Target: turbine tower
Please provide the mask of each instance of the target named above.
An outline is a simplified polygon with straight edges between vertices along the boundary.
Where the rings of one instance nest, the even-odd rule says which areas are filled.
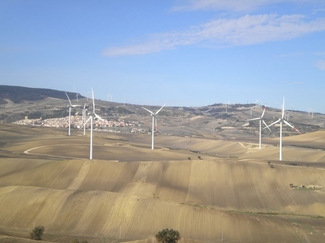
[[[85,131],[86,119],[86,115],[87,111],[85,102],[83,107],[82,114],[82,119],[84,132],[83,135],[85,135]]]
[[[74,107],[80,106],[78,105],[72,105],[72,104],[67,93],[65,92],[66,95],[68,99],[69,103],[69,123],[68,136],[70,136],[70,132],[71,128],[70,129],[71,125],[71,109]]]
[[[142,107],[144,109],[150,113],[152,117],[152,145],[151,149],[154,150],[154,141],[155,125],[155,118],[158,113],[162,110],[165,105],[165,103],[159,110],[155,112],[155,113],[146,108]]]
[[[272,132],[270,128],[268,127],[263,118],[266,110],[266,106],[265,105],[261,116],[257,118],[249,119],[248,121],[260,120],[259,121],[259,149],[263,148],[262,147],[261,143],[262,137],[262,121],[263,123],[266,127],[267,128]]]
[[[283,98],[282,109],[282,114],[281,118],[280,118],[276,121],[266,127],[268,128],[273,125],[277,123],[281,124],[280,125],[280,151],[279,160],[282,161],[282,131],[283,123],[284,123],[289,126],[294,130],[300,134],[302,133],[288,122],[286,121],[284,117],[285,113],[284,105],[285,103],[285,98]]]
[[[92,89],[91,89],[93,104],[93,109],[91,113],[90,112],[90,117],[88,119],[85,123],[84,126],[90,121],[91,130],[90,135],[90,160],[94,159],[93,158],[92,153],[93,155],[93,120],[97,118],[97,119],[102,120],[104,120],[101,117],[96,114],[95,109],[94,93]]]

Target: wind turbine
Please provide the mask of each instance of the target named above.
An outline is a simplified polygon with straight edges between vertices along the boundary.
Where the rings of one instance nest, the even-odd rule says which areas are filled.
[[[155,125],[155,116],[162,110],[165,105],[165,103],[159,110],[155,112],[155,113],[146,108],[142,107],[144,109],[150,113],[152,117],[152,148],[150,149],[154,150],[154,141]]]
[[[70,132],[71,122],[71,109],[74,107],[80,106],[78,105],[72,105],[72,104],[67,93],[65,92],[66,95],[68,99],[69,103],[69,123],[68,136],[70,136]]]
[[[281,118],[280,118],[276,121],[266,127],[268,128],[273,125],[277,123],[280,123],[280,151],[279,160],[282,161],[282,131],[283,123],[284,123],[289,126],[294,130],[300,134],[302,133],[288,122],[286,121],[284,117],[285,115],[285,111],[284,106],[285,102],[285,98],[283,98],[282,109],[282,114]]]
[[[257,118],[249,119],[248,121],[260,120],[259,121],[259,149],[263,148],[262,147],[261,143],[262,137],[262,121],[263,123],[266,127],[267,128],[272,132],[265,122],[263,118],[266,110],[266,106],[265,105],[261,116]]]
[[[91,90],[92,97],[93,103],[93,109],[91,113],[90,112],[90,117],[88,119],[85,123],[84,126],[89,122],[90,119],[91,132],[90,133],[90,160],[92,160],[93,156],[92,157],[93,151],[93,120],[97,118],[97,119],[104,120],[101,117],[96,114],[95,110],[96,110],[95,108],[94,93],[92,89]]]
[[[112,101],[112,98],[113,94],[112,96],[109,92],[107,95],[107,101]]]

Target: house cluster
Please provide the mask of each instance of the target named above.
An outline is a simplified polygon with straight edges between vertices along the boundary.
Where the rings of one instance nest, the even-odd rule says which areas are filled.
[[[64,128],[68,128],[69,124],[69,116],[61,118],[57,118],[41,119],[43,118],[35,119],[29,119],[26,117],[25,119],[14,122],[16,124],[23,125],[38,126],[49,127]],[[100,128],[117,127],[132,127],[132,128],[141,126],[141,123],[137,121],[112,120],[99,120],[95,119],[93,122],[94,127]],[[84,121],[82,116],[77,115],[75,116],[71,116],[71,127],[79,129],[83,128]],[[90,128],[90,122],[86,123],[86,128]]]

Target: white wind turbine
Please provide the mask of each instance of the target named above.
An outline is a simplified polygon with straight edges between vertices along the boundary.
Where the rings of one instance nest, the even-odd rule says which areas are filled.
[[[69,103],[69,123],[68,136],[70,136],[70,130],[71,128],[70,129],[71,125],[71,109],[74,107],[80,106],[78,105],[72,105],[72,104],[67,93],[65,92],[66,95],[68,99]]]
[[[263,148],[262,147],[261,143],[262,137],[262,121],[263,123],[266,127],[267,128],[272,132],[265,122],[263,118],[266,110],[266,106],[265,105],[261,116],[257,118],[249,119],[248,121],[260,120],[259,121],[259,149]]]
[[[300,131],[293,126],[288,122],[286,121],[284,117],[285,115],[285,111],[284,106],[285,102],[285,98],[283,98],[282,110],[282,114],[281,118],[280,118],[276,121],[266,127],[268,128],[273,125],[277,123],[280,123],[280,151],[279,160],[282,161],[282,131],[283,123],[287,124],[289,126],[294,130],[300,134],[301,134]]]
[[[112,96],[109,92],[107,95],[107,101],[112,101],[112,100],[113,94]]]
[[[94,93],[92,89],[91,89],[93,104],[93,109],[91,113],[90,112],[90,117],[88,119],[85,123],[84,126],[90,121],[91,130],[90,135],[90,160],[92,160],[93,156],[92,157],[93,151],[93,120],[97,118],[97,119],[104,120],[101,117],[96,114],[95,109]]]
[[[142,108],[149,112],[151,114],[152,118],[152,148],[150,149],[154,150],[154,139],[155,123],[155,116],[162,110],[165,105],[165,103],[159,110],[154,113],[155,112],[150,111],[150,110],[143,107]]]

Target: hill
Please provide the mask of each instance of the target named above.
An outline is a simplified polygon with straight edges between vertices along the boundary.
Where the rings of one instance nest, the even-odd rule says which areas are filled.
[[[324,162],[325,152],[319,146],[324,146],[322,139],[315,139],[323,136],[323,131],[292,137],[288,143],[305,141],[309,143],[309,148],[287,146],[284,140],[284,155],[285,161],[277,162],[278,148],[268,144],[261,152],[250,143],[240,140],[225,141],[213,139],[161,135],[157,137],[155,151],[150,150],[150,135],[143,134],[95,132],[94,141],[94,160],[88,160],[89,146],[89,136],[78,130],[73,130],[72,136],[67,137],[65,129],[0,124],[2,143],[0,151],[0,206],[0,242],[28,242],[28,236],[33,225],[45,225],[44,240],[54,242],[70,242],[75,239],[97,242],[155,242],[154,235],[163,228],[172,228],[180,231],[182,238],[181,243],[226,242],[322,242],[324,238],[325,196],[323,192],[325,171]],[[296,161],[297,152],[302,161]]]
[[[42,100],[46,98],[51,98],[66,99],[66,95],[65,95],[64,91],[53,90],[51,89],[32,88],[16,86],[0,85],[0,104],[7,104],[9,100],[14,103],[20,103],[32,101],[37,101]],[[75,99],[76,95],[76,93],[68,92],[67,93],[71,98],[69,99]],[[84,97],[79,94],[78,94],[81,99],[82,97]]]
[[[178,107],[172,106],[166,107],[161,111],[157,117],[158,121],[158,130],[160,134],[168,135],[187,136],[201,138],[230,139],[239,138],[254,141],[258,135],[258,122],[248,122],[247,120],[254,117],[259,117],[262,113],[263,107],[253,104],[227,104],[227,110],[224,104],[214,104],[201,107]],[[66,97],[63,91],[48,91],[49,95],[42,89],[34,89],[9,86],[11,90],[19,90],[16,100],[25,101],[20,103],[15,103],[13,95],[6,99],[7,104],[0,104],[0,121],[5,122],[20,122],[20,124],[24,124],[44,126],[52,126],[67,127],[67,122],[68,110],[67,106],[68,102]],[[150,114],[146,111],[140,105],[111,102],[100,100],[96,100],[97,113],[113,125],[108,125],[96,124],[99,129],[116,131],[117,132],[136,132],[145,133],[150,132],[151,126]],[[303,133],[311,132],[320,130],[325,127],[325,114],[314,113],[313,118],[305,112],[289,110],[290,115],[289,120],[293,124]],[[92,103],[90,99],[79,96],[81,98],[75,101],[76,95],[70,92],[68,93],[74,104],[80,105],[79,108],[72,109],[72,127],[77,128],[82,126],[81,122],[82,108],[91,109]],[[265,121],[269,124],[279,117],[281,110],[268,107],[265,116]],[[278,126],[272,128],[273,134],[263,129],[263,137],[275,137],[278,133]],[[26,96],[18,96],[23,93],[30,93],[35,94],[35,97],[42,97],[42,99],[36,100],[26,100]],[[296,134],[290,127],[284,126],[284,136],[291,136]],[[9,97],[5,91],[2,85],[0,92],[0,97]],[[151,106],[147,107],[152,110],[156,110],[160,107]],[[57,121],[60,117],[63,121]]]

